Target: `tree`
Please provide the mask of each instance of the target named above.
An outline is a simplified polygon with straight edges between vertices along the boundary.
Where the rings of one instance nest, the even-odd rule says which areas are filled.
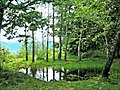
[[[30,6],[34,5],[35,3],[38,4],[39,4],[39,0],[35,0],[31,1],[27,0],[29,1],[24,0],[26,1],[19,2],[18,0],[15,0],[17,3],[16,5],[12,3],[13,0],[1,0],[0,3],[0,35],[1,33],[1,29],[3,29],[6,33],[7,34],[3,35],[7,37],[7,39],[12,39],[18,37],[17,35],[16,37],[17,31],[12,30],[17,26],[18,26],[22,27],[20,25],[21,23],[19,22],[23,20],[21,18],[21,20],[19,19],[21,14],[22,13],[27,11],[29,6],[29,8],[34,8]],[[28,60],[27,51],[27,46],[26,47],[26,60]],[[0,45],[1,47],[1,43]],[[8,28],[5,28],[6,27]],[[27,45],[27,42],[26,44]]]
[[[112,65],[115,55],[115,53],[117,49],[117,47],[120,41],[120,32],[118,32],[116,36],[116,38],[115,43],[111,52],[109,52],[110,54],[108,57],[108,61],[106,63],[104,69],[103,67],[102,76],[104,77],[108,77],[109,76],[108,72],[109,73],[111,65]]]
[[[110,29],[108,30],[112,29],[111,28],[115,30],[116,33],[117,31],[117,34],[115,38],[113,39],[114,41],[110,49],[109,50],[108,55],[108,59],[103,69],[102,74],[103,77],[108,77],[109,76],[109,72],[114,59],[116,51],[119,50],[118,48],[120,41],[119,42],[120,38],[120,34],[119,29],[120,27],[119,26],[120,22],[118,22],[120,17],[120,5],[117,3],[120,3],[120,1],[119,0],[113,1],[112,0],[108,3],[109,7],[106,8],[109,9],[108,15],[111,19],[110,18],[110,22],[113,22],[112,25],[109,26]],[[109,33],[111,33],[110,31]]]
[[[30,25],[30,29],[32,32],[32,62],[34,62],[35,48],[34,50],[35,45],[35,41],[34,37],[35,39],[34,35],[34,31],[36,31],[39,27],[40,29],[42,15],[38,12],[34,11],[33,11],[29,13],[30,17],[31,20],[29,21],[31,22]]]
[[[53,62],[55,59],[55,32],[54,19],[55,19],[54,14],[55,10],[54,12],[55,2],[54,0],[53,1],[53,23],[52,27],[53,35]]]
[[[58,59],[61,60],[62,54],[62,31],[61,33],[62,29],[62,20],[63,22],[62,17],[63,17],[62,12],[60,17],[61,19],[60,23],[61,21],[60,28],[61,31],[57,32],[59,33],[58,38],[59,36],[59,50],[58,55]]]
[[[65,7],[64,6],[65,10],[65,23],[64,21],[65,25],[65,28],[64,26],[65,30],[65,34],[64,38],[65,42],[64,55],[64,61],[67,61],[67,56],[68,42],[69,38],[68,33],[69,28],[70,30],[69,26],[70,20],[69,18],[71,17],[69,17],[71,5],[70,1],[69,4],[66,0]],[[68,9],[68,13],[67,11]]]
[[[71,17],[75,19],[73,21],[72,19],[73,27],[74,31],[71,33],[75,34],[73,36],[75,37],[71,37],[74,39],[72,40],[71,38],[70,42],[72,47],[72,44],[73,41],[74,43],[74,40],[77,45],[75,46],[73,45],[75,48],[76,46],[75,51],[76,49],[75,53],[76,51],[78,56],[78,61],[81,61],[81,50],[83,46],[84,41],[83,43],[83,41],[88,37],[86,37],[87,35],[86,34],[88,33],[86,33],[88,21],[90,20],[89,17],[89,16],[94,17],[89,14],[92,14],[92,12],[90,12],[90,7],[89,2],[85,2],[84,0],[79,1],[81,0],[77,1],[77,0],[73,2],[73,11],[72,9],[73,13],[73,17]],[[77,4],[80,3],[80,5]],[[84,6],[83,4],[84,2]]]
[[[63,0],[59,0],[59,2],[56,1],[56,5],[55,10],[57,14],[56,19],[57,20],[58,20],[55,26],[56,28],[56,35],[58,36],[59,40],[59,48],[58,55],[58,59],[61,60],[62,56],[62,42],[63,32],[63,28],[64,20],[63,19],[64,17],[63,12],[64,14],[63,7]]]
[[[48,23],[47,27],[48,25],[47,30],[47,42],[46,55],[46,60],[48,63],[48,51],[49,39],[49,27],[50,29],[49,20],[48,22]],[[49,11],[49,2],[48,4],[48,21],[49,19],[50,18]]]
[[[15,26],[19,26],[17,25],[16,24],[16,20],[20,19],[19,18],[19,14],[21,14],[21,13],[26,11],[27,9],[28,11],[28,7],[31,8],[33,7],[30,7],[36,3],[37,5],[39,2],[39,0],[27,1],[20,2],[16,0],[14,1],[17,1],[17,4],[13,4],[12,1],[14,0],[3,0],[1,1],[0,2],[0,6],[1,4],[0,9],[1,12],[0,17],[1,18],[0,21],[1,22],[0,25],[1,27],[0,28],[4,30],[6,32],[5,36],[6,36],[11,33],[12,35],[14,33],[12,29],[14,29]],[[5,27],[7,27],[8,30],[7,31]],[[11,30],[10,28],[11,26]],[[1,33],[1,29],[0,31]],[[12,38],[11,36],[10,38]]]
[[[25,25],[25,42],[26,54],[26,61],[28,61],[28,37],[30,36],[27,36],[27,32],[26,27]]]
[[[34,35],[34,31],[32,29],[32,62],[36,61],[34,60],[35,58],[34,59],[35,55],[35,42]]]
[[[91,36],[89,37],[95,37],[91,40],[94,42],[98,42],[102,44],[102,45],[106,44],[104,45],[107,46],[102,48],[106,49],[107,53],[107,57],[108,61],[106,63],[105,67],[104,67],[102,72],[102,76],[106,76],[105,77],[109,75],[110,68],[112,64],[115,54],[115,53],[117,49],[119,40],[118,41],[119,37],[119,21],[118,23],[119,19],[119,11],[120,9],[118,3],[120,3],[119,0],[115,1],[112,1],[106,0],[104,1],[98,1],[90,2],[90,4],[87,3],[87,5],[84,1],[84,9],[80,10],[82,11],[82,13],[80,12],[76,13],[80,15],[86,20],[86,22],[91,22],[92,20],[93,24],[92,23],[90,27],[89,24],[90,23],[87,23],[88,27],[86,28],[90,28],[92,29],[88,31],[92,32],[90,34]],[[117,38],[114,38],[116,33],[117,33]],[[85,38],[87,38],[86,36]]]
[[[20,34],[19,37],[21,38],[25,38],[24,42],[25,46],[25,50],[26,54],[25,55],[26,61],[28,61],[28,38],[31,36],[26,34],[28,33],[27,26],[25,24],[25,31],[24,29],[25,34],[23,35]],[[22,39],[17,40],[20,42],[24,40]]]

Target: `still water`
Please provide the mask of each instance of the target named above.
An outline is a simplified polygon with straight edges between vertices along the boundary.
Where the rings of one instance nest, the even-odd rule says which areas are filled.
[[[53,81],[56,80],[54,81],[58,80],[56,81],[60,80],[73,81],[83,80],[86,80],[94,76],[99,76],[100,72],[101,74],[101,69],[81,69],[67,70],[63,68],[65,67],[63,67],[59,70],[55,70],[54,68],[48,67],[49,68],[43,67],[45,68],[23,68],[18,71],[21,72],[37,79],[49,82],[49,81]]]
[[[47,81],[58,80],[62,80],[63,78],[64,73],[63,72],[54,70],[54,68],[49,67],[47,68],[41,68],[37,69],[33,68],[23,68],[18,71],[26,74],[27,74],[32,77],[33,77],[37,79],[43,80],[49,82]],[[63,69],[62,69],[60,70],[65,70]]]

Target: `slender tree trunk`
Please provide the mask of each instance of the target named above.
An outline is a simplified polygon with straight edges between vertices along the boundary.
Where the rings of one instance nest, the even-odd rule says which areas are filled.
[[[81,36],[83,35],[80,35],[78,47],[78,61],[81,61]]]
[[[64,61],[67,61],[67,46],[68,46],[67,28],[66,28],[66,37],[65,37],[65,51],[64,51]],[[66,26],[67,27],[67,26]]]
[[[115,55],[116,50],[118,45],[120,41],[120,32],[118,32],[116,37],[115,40],[116,38],[115,43],[111,52],[109,52],[108,59],[108,60],[105,65],[102,72],[102,77],[108,77],[109,75],[110,68],[113,62]]]
[[[46,54],[46,60],[48,63],[48,49],[49,39],[48,30],[47,32],[47,43]]]
[[[82,34],[83,32],[81,28],[79,39],[78,50],[78,61],[81,61],[81,44]],[[82,22],[82,28],[84,28],[83,25],[83,19]]]
[[[0,40],[1,38],[1,34],[2,24],[4,12],[4,9],[2,8],[0,8]],[[0,43],[0,51],[1,49],[1,41]]]
[[[53,34],[53,62],[55,59],[55,34],[54,21],[54,17],[55,19],[54,14],[54,8],[55,4],[54,6],[54,0],[53,1],[53,28],[52,26]]]
[[[42,28],[41,34],[42,32],[42,48],[44,51],[44,37],[43,26],[42,26],[41,30]],[[42,4],[43,3],[39,4],[42,6],[40,7],[43,7]],[[40,11],[43,12],[42,8],[41,9]]]
[[[42,30],[42,48],[44,51],[44,39],[43,32],[43,28]]]
[[[27,38],[25,38],[25,42],[26,54],[26,61],[28,61],[28,47],[27,49],[28,45]]]
[[[109,51],[108,40],[106,34],[105,37],[105,42],[106,46],[105,44],[106,48],[106,53],[108,59]]]
[[[58,55],[58,59],[61,60],[62,52],[62,39],[60,35],[59,37],[59,50]]]
[[[34,40],[34,31],[32,29],[32,62],[36,61],[34,60],[35,54],[35,48],[34,45],[35,47],[34,43],[35,45]]]
[[[48,48],[49,42],[49,23],[48,21],[48,25],[47,36],[47,43],[46,56],[46,60],[48,63],[48,50],[49,46]],[[49,17],[49,3],[48,5],[48,19]]]
[[[0,8],[0,54],[2,54],[2,50],[1,43],[1,35],[2,23],[3,19],[4,9],[2,8]],[[2,61],[0,59],[0,70],[2,67]]]
[[[2,8],[0,8],[0,34],[1,34],[2,22],[3,21],[4,9]]]
[[[68,34],[67,35],[68,31],[67,30],[68,28],[66,23],[66,27],[65,34],[66,32],[65,40],[65,44],[64,57],[64,61],[67,61],[67,50],[68,42],[68,38],[67,36]]]
[[[61,14],[61,27],[60,28],[61,32],[60,30],[59,41],[59,50],[58,55],[58,59],[61,60],[62,54],[62,32],[61,34],[62,30],[62,25],[63,27],[62,23],[63,24],[62,20],[63,22],[63,17],[62,19],[63,14]]]
[[[66,23],[65,21],[66,25],[65,30],[65,44],[64,57],[64,61],[67,61],[67,50],[68,38],[68,21],[66,19]],[[66,11],[67,7],[66,5],[65,12],[65,16],[66,18],[67,9]]]
[[[26,61],[28,61],[28,48],[26,47],[28,47],[27,34],[26,25],[25,27],[25,43],[26,55]]]

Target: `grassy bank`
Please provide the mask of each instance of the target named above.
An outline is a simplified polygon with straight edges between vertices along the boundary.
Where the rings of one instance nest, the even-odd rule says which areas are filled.
[[[120,72],[116,74],[112,75],[111,75],[110,79],[102,79],[98,77],[94,77],[88,80],[76,81],[72,82],[68,81],[58,81],[46,82],[35,79],[23,74],[14,72],[13,71],[3,70],[1,74],[0,72],[0,75],[4,73],[4,77],[1,77],[0,80],[1,81],[0,84],[0,90],[118,90],[120,89],[119,85],[120,87]]]
[[[85,68],[102,68],[105,63],[105,60],[100,60],[86,59],[81,60],[83,61],[77,62],[77,59],[76,61],[72,59],[72,60],[65,61],[61,60],[57,60],[55,61],[49,60],[51,61],[47,62],[44,60],[36,60],[33,64],[33,62],[30,61],[32,60],[26,61],[21,58],[16,58],[18,59],[14,59],[9,61],[5,63],[3,63],[4,67],[8,68],[9,69],[16,70],[23,67],[40,67],[40,68],[44,67],[48,67],[61,68],[63,65],[66,69],[70,69]]]
[[[63,80],[59,81],[55,81],[47,82],[35,79],[27,75],[20,73],[18,73],[18,71],[20,68],[31,67],[37,68],[50,67],[54,67],[54,69],[59,69],[62,67],[64,67],[66,69],[89,69],[98,68],[102,70],[103,66],[104,67],[106,60],[102,58],[85,58],[81,60],[83,61],[77,62],[74,56],[71,56],[69,60],[66,62],[62,60],[61,61],[59,60],[54,61],[54,63],[51,59],[49,62],[47,62],[43,60],[38,60],[33,63],[29,60],[30,61],[26,61],[21,58],[12,59],[7,61],[3,63],[3,69],[0,70],[0,90],[120,90],[120,69],[119,71],[120,65],[120,60],[118,59],[114,60],[114,62],[111,68],[110,75],[109,79],[104,79],[100,77],[92,77],[92,78],[87,80],[73,81],[67,81]]]

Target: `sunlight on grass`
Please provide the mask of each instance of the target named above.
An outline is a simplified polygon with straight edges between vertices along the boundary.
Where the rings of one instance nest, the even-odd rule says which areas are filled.
[[[46,82],[44,81],[38,80],[23,74],[19,76],[18,76],[17,72],[13,73],[8,71],[7,70],[6,75],[10,73],[12,73],[7,77],[10,77],[8,80],[6,80],[2,78],[0,78],[1,83],[0,84],[0,90],[4,90],[2,89],[9,90],[118,90],[120,89],[119,85],[120,85],[119,79],[120,81],[120,72],[119,67],[120,69],[119,61],[117,60],[115,60],[112,66],[110,73],[110,79],[102,79],[99,77],[94,77],[88,80],[74,81],[63,81],[65,80],[57,81]],[[66,62],[63,60],[58,60],[52,61],[52,57],[50,57],[49,62],[47,62],[44,60],[36,60],[33,64],[30,58],[29,59],[28,61],[24,61],[26,60],[22,58],[15,58],[8,60],[6,60],[8,61],[3,63],[4,68],[6,68],[13,71],[17,71],[21,68],[31,67],[34,68],[53,67],[54,67],[55,70],[58,70],[62,68],[60,67],[64,67],[67,71],[67,69],[70,70],[79,69],[83,70],[88,69],[98,69],[102,70],[104,65],[105,65],[106,61],[104,58],[92,58],[94,57],[88,58],[83,58],[82,61],[77,62],[77,56],[69,55],[68,54],[68,59]],[[15,82],[11,82],[11,79],[14,77],[14,81]],[[3,83],[6,83],[8,86],[3,85]],[[5,75],[3,74],[1,73],[1,75]],[[15,74],[17,76],[14,76]],[[21,77],[23,78],[18,78]],[[14,83],[16,84],[11,84]],[[20,81],[22,82],[19,82]]]

